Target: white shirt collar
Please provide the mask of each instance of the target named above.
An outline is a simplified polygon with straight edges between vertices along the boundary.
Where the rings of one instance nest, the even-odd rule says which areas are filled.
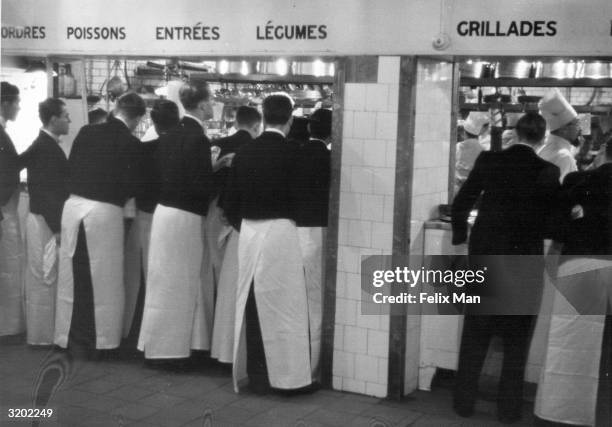
[[[48,130],[44,128],[40,128],[42,129],[40,130],[44,132],[52,138],[58,143],[60,142],[60,137],[54,134]]]
[[[314,141],[321,142],[326,145],[328,144],[323,140],[318,138],[311,137],[310,136],[309,141]]]
[[[123,117],[119,116],[115,116],[115,118],[125,124],[125,125],[129,130],[129,127],[127,123]]]
[[[272,132],[277,133],[285,137],[285,134],[280,130],[276,128],[267,128],[263,131],[266,132]]]
[[[194,120],[201,126],[204,131],[206,131],[206,128],[202,120],[201,120],[193,115],[190,114],[185,112],[184,117],[189,117],[189,118]]]
[[[1,116],[0,117],[0,125],[2,128],[6,128],[6,124],[7,122],[5,118]]]

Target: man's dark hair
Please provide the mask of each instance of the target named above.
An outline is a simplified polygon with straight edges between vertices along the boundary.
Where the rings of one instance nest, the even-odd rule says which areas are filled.
[[[153,122],[158,132],[160,131],[164,132],[177,125],[180,120],[178,106],[173,101],[167,100],[157,100],[154,105],[150,113]]]
[[[55,98],[49,98],[44,101],[39,103],[39,106],[38,110],[40,119],[44,126],[47,126],[49,122],[53,116],[60,117],[65,104],[62,100]]]
[[[265,98],[262,105],[263,111],[263,116],[266,124],[273,125],[284,125],[289,121],[292,115],[293,107],[291,100],[288,96],[279,94],[275,95],[271,95]]]
[[[309,119],[310,129],[310,133],[312,137],[320,139],[325,139],[331,135],[332,123],[332,111],[327,109],[316,109],[312,114]]]
[[[179,98],[181,103],[186,110],[191,110],[197,107],[199,103],[203,101],[207,101],[210,97],[210,91],[207,83],[203,82],[201,83],[187,83],[183,84],[179,90]]]
[[[19,97],[19,91],[18,87],[9,83],[3,80],[0,84],[0,102],[8,102],[12,103],[17,101]]]
[[[242,126],[246,126],[250,127],[261,122],[262,117],[258,110],[252,107],[246,106],[240,106],[236,112],[236,124]]]
[[[135,119],[142,116],[146,113],[146,106],[144,100],[137,94],[133,92],[128,92],[117,99],[116,109],[122,112],[129,119]]]
[[[534,112],[530,112],[523,115],[516,124],[515,130],[520,141],[524,141],[533,144],[537,144],[544,138],[546,131],[546,120],[539,114]]]
[[[108,112],[105,110],[101,108],[97,108],[88,112],[88,122],[89,124],[98,123],[105,121],[108,116]]]

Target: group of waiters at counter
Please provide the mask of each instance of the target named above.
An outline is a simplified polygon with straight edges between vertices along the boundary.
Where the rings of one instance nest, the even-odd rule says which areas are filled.
[[[233,364],[234,389],[247,384],[254,392],[314,390],[318,384],[322,307],[322,241],[327,221],[330,174],[331,110],[316,109],[306,122],[310,137],[300,141],[286,139],[293,122],[293,100],[286,94],[273,94],[264,99],[261,112],[245,105],[236,111],[235,134],[210,143],[204,122],[212,117],[211,96],[207,84],[184,83],[178,96],[186,114],[180,119],[178,105],[169,100],[157,100],[150,113],[154,126],[153,139],[141,142],[132,133],[146,112],[145,102],[135,92],[122,95],[106,121],[81,127],[67,158],[59,144],[68,131],[70,119],[63,101],[51,97],[38,105],[42,127],[39,137],[19,156],[4,128],[7,120],[15,120],[19,109],[19,88],[3,81],[1,90],[0,202],[3,217],[0,245],[0,336],[27,332],[28,345],[54,345],[71,350],[77,355],[99,357],[120,346],[122,339],[135,336],[147,363],[164,368],[187,369],[209,357]],[[24,292],[21,277],[24,254],[17,214],[19,170],[27,167],[30,205],[26,229],[27,263]],[[124,220],[124,205],[134,196],[138,213],[129,227]]]
[[[497,400],[499,421],[514,422],[521,418],[523,381],[531,337],[535,327],[545,332],[546,342],[541,359],[534,362],[542,365],[534,411],[540,425],[609,425],[609,420],[596,419],[598,398],[606,418],[610,416],[611,401],[598,395],[600,376],[605,383],[612,361],[609,348],[612,334],[610,317],[612,302],[612,137],[608,137],[598,162],[588,171],[578,171],[572,143],[581,135],[577,113],[557,89],[553,89],[540,101],[540,113],[527,113],[518,119],[511,141],[499,152],[482,151],[476,138],[481,124],[469,116],[465,126],[469,138],[458,146],[457,153],[465,179],[454,199],[452,208],[453,244],[468,243],[470,268],[486,267],[490,279],[482,291],[483,298],[490,297],[484,304],[466,309],[453,407],[460,416],[473,415],[479,377],[492,335],[500,336],[503,342],[504,356]],[[472,209],[478,205],[478,214],[468,239],[468,218]]]

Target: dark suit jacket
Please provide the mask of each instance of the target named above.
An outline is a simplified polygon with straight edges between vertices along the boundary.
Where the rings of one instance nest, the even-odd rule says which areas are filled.
[[[21,168],[18,155],[11,139],[3,127],[0,126],[0,206],[4,206],[9,200],[18,187],[19,183],[19,172]]]
[[[469,265],[472,270],[483,270],[485,279],[483,284],[466,286],[465,292],[483,297],[481,303],[466,306],[468,314],[502,315],[513,314],[537,314],[540,306],[544,267],[543,240],[550,236],[547,221],[555,212],[559,189],[559,169],[554,165],[538,157],[529,146],[516,145],[500,152],[482,152],[477,159],[473,169],[453,202],[452,210],[453,244],[463,243],[467,237],[467,221],[469,213],[480,195],[481,199],[479,211],[469,239]]]
[[[69,196],[67,183],[69,170],[68,161],[63,151],[55,140],[45,132],[41,131],[38,137],[32,144],[21,156],[22,163],[28,170],[28,187],[31,213],[42,215],[53,233],[59,233],[61,229],[61,218],[64,203]]]
[[[295,182],[293,188],[296,193],[296,222],[298,226],[313,227],[326,227],[328,218],[329,192],[331,169],[331,155],[324,142],[320,140],[310,140],[298,149],[294,172]]]
[[[140,178],[139,189],[136,195],[136,204],[138,209],[145,212],[153,213],[158,201],[161,186],[159,172],[156,166],[155,159],[156,152],[159,144],[159,137],[157,139],[145,142],[141,142],[139,149],[139,164]]]
[[[205,216],[207,212],[212,186],[212,169],[210,143],[199,123],[188,117],[184,117],[177,127],[160,137],[155,157],[161,180],[159,203],[168,206]]]
[[[94,200],[109,203],[123,207],[128,198],[135,196],[138,186],[139,175],[138,166],[138,155],[140,141],[132,134],[125,124],[116,118],[110,117],[106,123],[84,126],[75,138],[69,159],[69,181],[68,188],[70,193]]]
[[[242,147],[234,158],[232,169],[223,207],[227,218],[234,228],[239,229],[242,219],[276,219],[285,218],[295,220],[295,211],[296,207],[292,185],[292,181],[295,163],[296,148],[287,142],[283,136],[274,132],[265,132],[251,143]]]
[[[543,251],[543,239],[548,236],[547,220],[554,210],[559,188],[559,169],[554,165],[538,157],[532,149],[524,145],[516,145],[500,152],[485,151],[480,154],[471,173],[455,198],[452,207],[453,245],[465,242],[467,238],[467,221],[470,211],[482,193],[482,198],[479,211],[470,236],[469,247],[470,254],[500,255],[541,255]]]
[[[612,163],[607,163],[593,170],[585,172],[575,172],[568,174],[565,178],[562,186],[563,208],[566,220],[563,224],[564,230],[560,234],[563,245],[562,254],[567,255],[612,255]],[[583,207],[583,217],[572,221],[570,213],[571,209],[575,204]]]
[[[219,139],[213,143],[221,149],[219,156],[219,158],[231,153],[235,153],[244,145],[253,141],[253,139],[247,130],[239,130],[231,136]],[[215,195],[220,194],[226,186],[230,171],[230,167],[225,167],[214,173],[214,191]]]

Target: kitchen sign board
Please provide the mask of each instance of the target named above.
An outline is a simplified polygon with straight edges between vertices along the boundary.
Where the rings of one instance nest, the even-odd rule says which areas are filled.
[[[1,48],[4,55],[125,55],[142,56],[353,55],[554,55],[612,56],[612,0],[516,0],[510,1],[488,0],[234,0],[230,3],[211,0],[52,0],[1,0]]]

